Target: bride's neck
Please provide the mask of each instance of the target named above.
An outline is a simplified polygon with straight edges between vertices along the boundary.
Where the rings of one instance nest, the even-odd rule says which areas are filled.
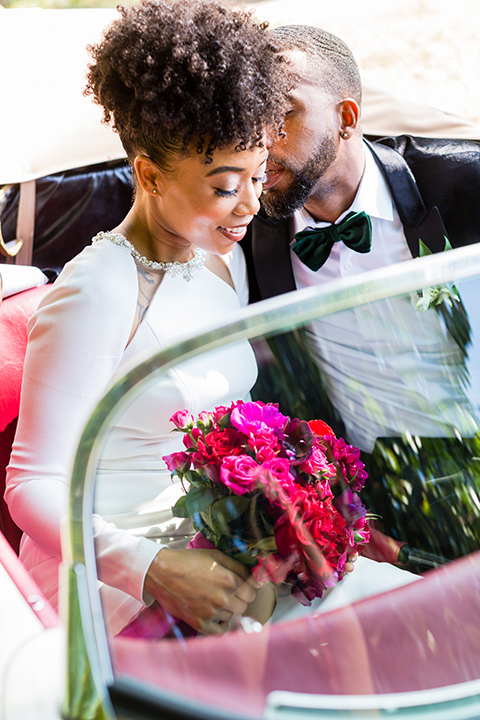
[[[194,246],[183,238],[177,237],[164,228],[160,218],[155,212],[155,208],[149,208],[142,207],[137,198],[130,211],[124,219],[113,231],[121,234],[126,237],[140,254],[151,260],[158,262],[186,262],[194,256]]]

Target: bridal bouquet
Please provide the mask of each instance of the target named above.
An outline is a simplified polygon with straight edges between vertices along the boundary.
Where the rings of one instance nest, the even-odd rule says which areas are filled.
[[[280,413],[277,405],[238,401],[227,407],[216,407],[213,412],[201,412],[196,420],[186,411],[179,411],[171,418],[176,431],[184,433],[184,450],[163,457],[172,476],[178,476],[187,491],[173,507],[174,516],[191,518],[197,531],[218,549],[249,566],[257,580],[289,583],[296,598],[306,605],[343,577],[345,562],[370,539],[366,511],[359,495],[367,476],[358,449],[336,437],[330,427],[320,420],[306,421],[290,418]]]

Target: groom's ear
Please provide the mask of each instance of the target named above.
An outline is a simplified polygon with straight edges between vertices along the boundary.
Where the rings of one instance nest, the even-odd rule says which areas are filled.
[[[160,193],[162,182],[161,172],[156,164],[146,155],[138,155],[134,161],[134,168],[139,184],[145,192],[152,195]]]
[[[340,123],[340,131],[352,133],[357,127],[360,115],[360,109],[358,103],[352,98],[348,98],[339,102],[337,107]]]

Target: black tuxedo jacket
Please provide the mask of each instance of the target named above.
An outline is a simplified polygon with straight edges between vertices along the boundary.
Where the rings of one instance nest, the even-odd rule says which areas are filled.
[[[475,141],[418,138],[409,136],[381,138],[368,144],[385,177],[404,228],[405,235],[413,257],[419,256],[419,238],[423,241],[432,252],[442,252],[445,246],[444,236],[448,237],[453,247],[480,242],[480,144]],[[242,245],[246,255],[249,278],[251,302],[281,294],[296,289],[290,258],[291,229],[289,220],[271,221],[261,211],[251,225]]]

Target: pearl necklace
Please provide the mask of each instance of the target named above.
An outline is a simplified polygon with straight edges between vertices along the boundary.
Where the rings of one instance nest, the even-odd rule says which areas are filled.
[[[184,280],[189,281],[192,279],[195,273],[204,267],[206,259],[206,251],[200,248],[196,247],[194,253],[194,257],[190,260],[186,262],[172,261],[174,262],[159,262],[151,260],[141,255],[130,242],[123,235],[101,231],[92,240],[92,244],[104,239],[106,239],[117,245],[125,247],[130,250],[132,257],[143,266],[153,270],[161,270],[172,277],[181,276]]]

